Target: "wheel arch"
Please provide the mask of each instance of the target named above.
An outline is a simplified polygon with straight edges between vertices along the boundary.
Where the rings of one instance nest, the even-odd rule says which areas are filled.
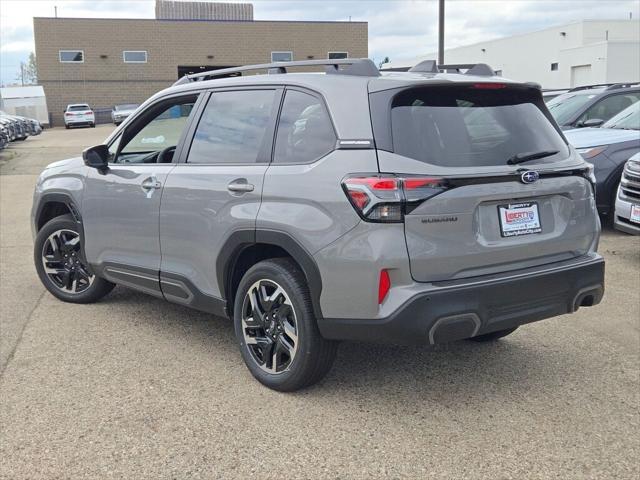
[[[225,242],[219,253],[216,265],[217,278],[220,288],[221,296],[225,299],[229,316],[233,317],[233,306],[236,292],[239,282],[246,271],[258,262],[266,259],[287,257],[292,259],[299,267],[306,279],[311,297],[313,310],[317,319],[322,319],[322,314],[320,304],[320,296],[322,288],[322,282],[318,267],[310,254],[295,239],[285,232],[270,230],[241,230],[232,233]]]
[[[55,217],[70,214],[77,223],[81,224],[81,220],[80,215],[71,195],[63,193],[44,193],[40,199],[34,220],[36,233],[48,222]]]

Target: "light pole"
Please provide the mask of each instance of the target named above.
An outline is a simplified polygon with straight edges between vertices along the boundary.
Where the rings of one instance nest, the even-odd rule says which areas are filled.
[[[444,64],[444,30],[445,8],[445,0],[439,0],[439,28],[438,33],[439,37],[438,42],[438,64],[440,65]]]

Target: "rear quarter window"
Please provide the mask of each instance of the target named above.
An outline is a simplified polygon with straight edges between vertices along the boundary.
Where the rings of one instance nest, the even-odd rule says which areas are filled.
[[[536,161],[540,163],[556,161],[568,155],[568,147],[550,120],[539,91],[519,88],[506,88],[483,89],[470,86],[415,88],[403,91],[394,97],[391,107],[391,132],[393,149],[395,153],[434,165],[450,167],[461,167],[505,165],[508,159],[517,154],[544,151],[558,151],[558,154]]]

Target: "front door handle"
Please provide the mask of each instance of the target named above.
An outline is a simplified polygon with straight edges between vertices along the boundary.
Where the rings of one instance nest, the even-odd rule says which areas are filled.
[[[160,189],[162,185],[155,177],[149,177],[142,182],[141,186],[143,190],[145,190]]]
[[[227,189],[231,192],[241,193],[252,192],[254,189],[254,185],[248,183],[247,179],[241,178],[233,181],[228,184]]]

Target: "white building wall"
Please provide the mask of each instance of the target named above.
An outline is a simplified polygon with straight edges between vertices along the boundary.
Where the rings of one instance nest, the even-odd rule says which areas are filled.
[[[640,81],[640,22],[636,20],[614,20],[602,21],[588,20],[538,31],[451,49],[445,50],[445,64],[466,63],[487,63],[505,77],[520,81],[534,81],[549,89],[577,86],[572,80],[585,84]],[[423,60],[437,58],[437,53],[434,53],[405,61],[393,62],[382,67],[401,67],[412,66]],[[552,63],[558,63],[558,70],[551,70]],[[587,76],[578,74],[588,70]],[[591,68],[574,68],[589,65]]]
[[[640,80],[640,42],[608,42],[607,61],[607,83],[620,82],[625,82],[630,80]],[[636,59],[636,61],[628,61],[628,59]]]

